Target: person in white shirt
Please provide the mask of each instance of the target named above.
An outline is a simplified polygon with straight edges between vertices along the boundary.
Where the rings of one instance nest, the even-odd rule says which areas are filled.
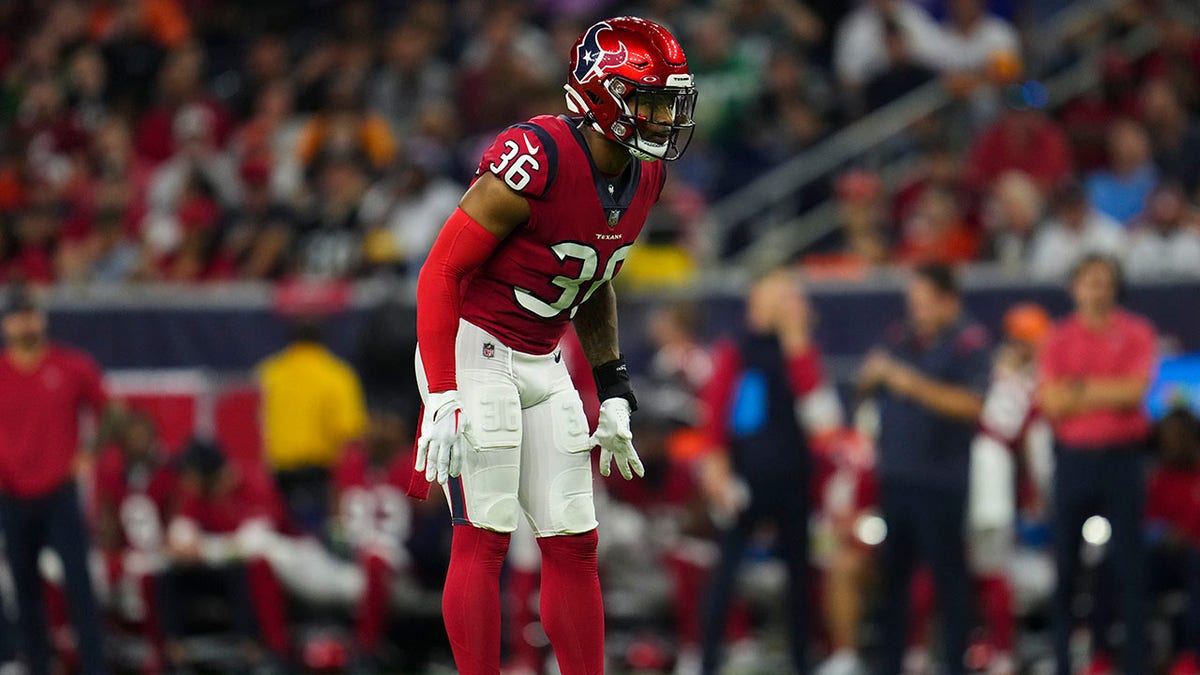
[[[1060,281],[1065,279],[1079,260],[1086,255],[1098,253],[1113,256],[1120,255],[1125,243],[1125,230],[1118,222],[1096,209],[1089,203],[1081,185],[1077,183],[1070,183],[1061,189],[1055,200],[1054,217],[1042,226],[1034,238],[1028,256],[1028,272],[1031,278],[1041,281]]]
[[[1125,270],[1131,279],[1177,279],[1183,277],[1200,277],[1200,222],[1187,203],[1182,187],[1176,182],[1166,182],[1157,187],[1148,200],[1145,218],[1137,223],[1130,234],[1124,257]]]
[[[835,73],[841,86],[855,92],[874,76],[888,69],[889,59],[885,48],[884,23],[889,18],[904,30],[916,62],[930,66],[936,59],[940,40],[938,26],[925,11],[908,0],[865,0],[857,9],[843,19],[837,30],[835,38],[833,59]]]
[[[975,74],[984,71],[997,55],[1016,55],[1021,52],[1017,32],[1010,23],[998,17],[988,14],[982,0],[951,0],[948,4],[948,17],[942,28],[941,35],[942,45],[934,54],[936,68],[946,72]]]

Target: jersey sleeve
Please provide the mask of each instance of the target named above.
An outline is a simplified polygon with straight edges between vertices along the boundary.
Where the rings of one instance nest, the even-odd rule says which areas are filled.
[[[510,189],[530,199],[543,199],[551,188],[557,169],[557,147],[551,135],[539,125],[530,122],[512,126],[503,131],[485,151],[476,171],[478,177],[489,171],[503,181]]]

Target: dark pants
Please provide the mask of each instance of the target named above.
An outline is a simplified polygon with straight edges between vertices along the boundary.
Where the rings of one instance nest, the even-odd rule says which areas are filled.
[[[330,470],[323,467],[306,467],[275,472],[275,480],[285,504],[291,523],[305,533],[319,536],[323,533],[327,522],[330,497]]]
[[[0,513],[10,565],[16,590],[19,615],[17,637],[19,650],[23,652],[33,675],[47,675],[50,671],[51,653],[47,638],[49,632],[45,615],[43,585],[38,566],[39,553],[47,547],[55,551],[62,560],[69,614],[75,633],[83,672],[92,675],[106,673],[99,615],[87,564],[88,537],[80,512],[78,490],[73,480],[44,496],[29,498],[0,495]]]
[[[737,572],[751,536],[760,525],[770,523],[776,527],[776,546],[788,572],[786,606],[792,661],[798,673],[807,672],[807,613],[813,611],[807,596],[808,534],[807,476],[769,485],[751,485],[751,503],[734,525],[719,535],[719,560],[708,587],[701,620],[703,673],[715,673],[719,670],[728,611],[737,580]]]
[[[1083,524],[1092,515],[1101,515],[1109,520],[1113,532],[1105,552],[1108,557],[1094,590],[1096,594],[1117,593],[1125,629],[1125,645],[1122,671],[1126,675],[1141,675],[1147,671],[1146,647],[1145,566],[1141,526],[1144,500],[1143,455],[1138,446],[1104,450],[1056,448],[1056,468],[1054,480],[1054,516],[1053,533],[1057,579],[1053,610],[1055,656],[1059,675],[1070,674],[1070,635],[1077,621],[1071,609],[1077,589]],[[1103,643],[1105,635],[1095,635],[1094,640]]]
[[[227,603],[233,630],[240,636],[249,637],[258,634],[245,566],[235,564],[221,567],[195,566],[183,566],[171,568],[161,574],[155,586],[164,636],[176,641],[192,632],[187,610],[199,597],[213,597]]]
[[[964,532],[966,504],[966,489],[920,486],[884,480],[881,485],[881,506],[887,529],[883,552],[883,641],[879,675],[897,675],[902,672],[902,663],[909,633],[909,606],[913,574],[921,562],[927,564],[932,573],[939,610],[943,670],[950,675],[962,675],[969,627],[971,590],[966,561]]]
[[[1176,545],[1159,544],[1148,551],[1148,578],[1150,585],[1150,597],[1155,598],[1170,592],[1182,592],[1186,599],[1186,605],[1181,613],[1173,618],[1172,632],[1173,644],[1176,652],[1190,652],[1195,655],[1200,655],[1200,546],[1190,542],[1183,542]]]

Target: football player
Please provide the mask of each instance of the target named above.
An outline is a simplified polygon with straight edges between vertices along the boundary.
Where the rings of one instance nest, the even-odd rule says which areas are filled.
[[[339,538],[351,549],[362,571],[364,582],[355,634],[358,657],[365,667],[376,660],[387,617],[393,575],[407,565],[409,556],[405,545],[411,529],[411,507],[404,495],[412,470],[412,454],[402,451],[409,426],[396,414],[379,411],[372,414],[363,446],[347,448],[334,473],[333,480]]]
[[[679,158],[693,133],[694,80],[679,42],[660,24],[621,16],[588,27],[572,48],[566,86],[567,106],[575,116],[540,116],[505,129],[484,153],[475,180],[439,234],[418,280],[417,375],[424,406],[415,465],[418,473],[445,486],[455,526],[443,604],[444,618],[459,671],[468,675],[498,673],[500,652],[500,572],[511,534],[522,514],[530,521],[542,554],[541,617],[564,675],[603,673],[603,610],[597,573],[595,520],[589,454],[593,446],[601,447],[600,472],[607,477],[614,460],[625,479],[644,473],[632,443],[629,415],[637,406],[617,341],[616,299],[611,285],[666,181],[663,162]],[[572,385],[557,345],[568,323],[573,321],[596,380],[601,405],[597,430],[590,437],[579,395]]]
[[[97,511],[97,539],[105,560],[106,579],[113,607],[122,618],[139,622],[154,649],[154,661],[161,661],[163,643],[157,612],[155,580],[165,567],[165,536],[166,524],[174,511],[179,485],[178,471],[166,460],[166,451],[162,448],[154,421],[144,413],[134,410],[127,414],[118,432],[116,444],[106,449],[98,458],[95,476],[95,496]]]

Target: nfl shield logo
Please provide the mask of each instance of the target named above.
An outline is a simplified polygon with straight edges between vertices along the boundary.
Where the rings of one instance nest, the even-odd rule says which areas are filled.
[[[620,210],[610,210],[608,213],[607,223],[610,228],[614,228],[617,224],[620,218],[621,214]]]
[[[488,358],[493,358],[495,354],[495,345],[489,342],[483,344],[482,351],[483,357]]]

